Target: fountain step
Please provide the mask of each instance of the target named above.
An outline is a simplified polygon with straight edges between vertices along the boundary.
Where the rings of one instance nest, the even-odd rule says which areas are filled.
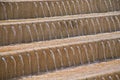
[[[31,18],[46,17],[61,16],[68,15],[79,14],[96,13],[114,11],[119,11],[120,9],[120,0],[0,0],[0,20],[15,19],[22,19]]]
[[[117,60],[107,61],[108,62],[94,63],[89,65],[85,65],[77,67],[70,68],[66,69],[60,70],[53,72],[40,75],[39,73],[39,75],[29,76],[19,78],[15,79],[11,79],[14,80],[49,80],[47,79],[52,80],[120,80],[120,59],[115,59]]]
[[[59,71],[58,71],[51,73],[41,75],[37,76],[32,76],[32,78],[28,77],[23,77],[22,80],[45,80],[49,79],[50,80],[55,80],[53,79],[58,80],[79,80],[77,79],[82,80],[86,80],[87,77],[87,80],[103,80],[101,79],[106,80],[120,80],[120,66],[119,68],[120,64],[120,59],[116,60],[115,60],[107,62],[98,63],[87,65],[82,66],[74,68],[67,70],[67,69]],[[18,78],[17,80],[19,80]]]
[[[42,41],[56,39],[67,38],[69,37],[80,36],[94,34],[108,32],[119,31],[120,29],[120,11],[115,11],[117,12],[99,13],[88,14],[72,15],[59,17],[41,18],[29,19],[11,20],[6,20],[0,21],[0,46],[8,45],[10,44],[25,43],[37,41]]]
[[[116,31],[118,32],[107,33],[97,34],[96,35],[82,36],[71,38],[54,40],[41,42],[31,43],[27,44],[23,44],[4,46],[0,47],[0,65],[1,63],[0,70],[0,80],[3,80],[16,77],[27,75],[32,75],[37,73],[41,73],[45,72],[52,71],[72,66],[76,66],[85,64],[89,64],[98,61],[106,61],[109,59],[113,59],[120,58],[120,31]]]

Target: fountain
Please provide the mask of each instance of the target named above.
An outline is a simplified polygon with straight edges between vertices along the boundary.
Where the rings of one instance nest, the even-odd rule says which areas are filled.
[[[14,57],[12,56],[10,56],[14,63],[14,75],[16,75],[16,61]]]
[[[21,54],[18,55],[21,61],[22,65],[22,75],[24,76],[25,73],[24,68],[25,64],[24,63],[23,58]]]
[[[47,57],[46,56],[47,54],[44,50],[43,53],[45,58],[45,62],[46,66],[45,64],[46,72],[48,72],[48,68],[47,61]]]
[[[40,69],[40,65],[39,67],[40,63],[39,65],[40,61],[39,63],[39,57],[38,52],[35,51],[35,56],[36,54],[37,63],[38,73],[39,75]]]
[[[64,48],[65,53],[68,61],[68,65],[71,66],[71,63],[69,58],[69,54],[66,48]]]
[[[37,40],[38,42],[40,40],[39,35],[36,24],[33,24],[34,31],[36,32]]]

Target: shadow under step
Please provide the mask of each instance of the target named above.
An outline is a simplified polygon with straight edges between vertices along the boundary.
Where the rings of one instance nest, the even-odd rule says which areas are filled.
[[[13,45],[5,46],[0,47],[0,65],[1,63],[0,70],[0,80],[4,80],[12,78],[16,78],[22,76],[29,75],[33,75],[39,73],[41,74],[45,72],[53,71],[57,70],[62,69],[73,66],[77,66],[85,64],[88,64],[101,61],[106,61],[110,59],[115,59],[120,58],[120,32],[118,31],[119,32],[105,33],[99,34],[86,36],[82,36],[71,38],[54,40],[48,41],[38,42],[26,44]]]
[[[0,20],[15,19],[23,19],[30,18],[47,17],[59,16],[70,15],[80,14],[95,13],[100,13],[114,11],[119,11],[120,9],[120,0],[1,0],[0,3]]]
[[[118,31],[120,30],[120,11],[116,11],[118,12],[99,13],[88,14],[74,15],[64,16],[60,17],[42,18],[29,19],[13,20],[8,20],[0,21],[0,46],[8,45],[10,44],[25,43],[37,41],[42,41],[56,39],[68,38],[70,37],[81,36],[93,34],[109,32]]]
[[[53,72],[40,75],[28,76],[15,79],[11,79],[14,80],[49,80],[47,79],[52,80],[120,80],[120,59],[115,59],[115,60],[104,62],[98,63],[88,64],[90,65],[85,65],[77,67],[70,68],[66,69],[60,70]]]

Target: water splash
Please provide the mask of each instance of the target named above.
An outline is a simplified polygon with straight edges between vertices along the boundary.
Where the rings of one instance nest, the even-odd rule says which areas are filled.
[[[43,28],[41,24],[39,24],[40,30],[41,28],[41,33],[43,38],[43,42],[45,40],[44,36],[44,32]]]
[[[96,18],[96,21],[98,25],[100,33],[103,33],[102,28],[101,26],[98,18]]]
[[[72,22],[70,20],[69,23],[73,33],[73,36],[75,36],[74,29],[72,25]]]
[[[50,52],[54,63],[55,69],[56,70],[57,70],[56,61],[54,53],[51,49]]]
[[[39,64],[40,66],[39,61],[39,57],[38,52],[35,51],[35,56],[36,54],[37,63],[38,73],[38,75],[40,71],[40,67]]]
[[[12,28],[12,30],[14,37],[13,36],[14,40],[13,42],[14,42],[17,34],[16,33],[15,27],[14,26],[10,27]]]
[[[19,54],[19,57],[21,61],[22,65],[22,74],[23,76],[25,72],[24,69],[24,63],[22,55]]]
[[[94,51],[92,44],[88,44],[92,52],[90,53],[92,53],[93,61],[95,61],[95,58],[93,50]]]
[[[86,32],[90,32],[87,34],[91,34],[90,30],[89,23],[88,19],[85,19],[87,26],[88,31]]]
[[[78,27],[78,22],[79,21],[75,20],[77,31],[77,35],[80,36],[79,25]]]
[[[71,63],[69,57],[68,51],[65,47],[64,50],[65,51],[68,62],[69,66],[71,66]]]
[[[52,23],[53,29],[54,27],[53,34],[54,36],[55,34],[55,39],[57,39],[57,35],[56,31],[57,31],[56,27],[54,23]]]
[[[30,36],[32,43],[34,41],[33,38],[31,30],[29,25],[26,25],[27,28]]]
[[[33,24],[33,27],[36,33],[37,37],[37,41],[41,40],[39,39],[39,35],[36,24]]]
[[[61,64],[62,69],[64,65],[63,64],[62,54],[60,50],[58,48],[57,51],[59,55],[61,63]]]
[[[15,58],[12,56],[10,56],[14,63],[14,73],[16,76],[16,66],[17,66]]]
[[[83,47],[85,51],[85,52],[87,59],[89,65],[90,63],[90,61],[87,48],[86,45],[83,45]]]
[[[84,34],[84,25],[82,20],[80,20],[82,31],[82,37]],[[81,0],[81,1],[82,1],[83,0]]]
[[[6,75],[4,76],[6,76],[6,80],[7,80],[7,76],[8,72],[7,73],[8,67],[7,62],[5,58],[3,56],[2,59],[3,63],[4,61],[5,67],[5,71]]]
[[[32,72],[32,68],[31,61],[31,57],[29,53],[27,53],[28,59],[29,63],[28,61],[29,65],[28,63],[29,67],[29,70],[31,74]]]
[[[94,23],[93,19],[90,19],[92,23],[94,31],[94,34],[98,33],[96,31],[95,21]]]
[[[111,28],[110,22],[108,18],[109,17],[105,17],[106,21],[107,21],[110,32],[112,31]]]

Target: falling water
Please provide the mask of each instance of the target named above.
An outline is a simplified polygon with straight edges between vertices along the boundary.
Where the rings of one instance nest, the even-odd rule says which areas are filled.
[[[120,21],[118,17],[116,15],[115,18],[116,19],[118,24],[119,24],[119,30],[120,28]]]
[[[62,31],[59,31],[59,32],[61,36],[61,40],[63,37]],[[61,27],[61,26],[60,22],[57,22],[57,23],[59,27],[60,29]]]
[[[68,29],[67,25],[65,21],[63,21],[64,24],[66,29],[65,30],[68,36],[69,39],[70,36],[68,30]]]
[[[109,17],[105,17],[106,21],[107,21],[110,32],[112,31],[111,28],[110,22],[108,18]]]
[[[41,32],[43,38],[43,42],[45,40],[44,37],[44,32],[43,28],[41,24],[39,24],[41,31]]]
[[[96,30],[97,30],[94,22],[92,18],[91,20],[93,27],[95,35],[97,33]]]
[[[74,29],[72,25],[72,23],[73,22],[69,21],[70,26],[73,33],[73,36],[75,36]]]
[[[40,2],[40,6],[41,6],[44,17],[46,17],[45,14],[45,13],[42,2]]]
[[[22,72],[24,76],[24,63],[22,55],[19,54],[19,57],[21,61],[22,65]]]
[[[91,13],[92,13],[91,7],[88,1],[89,0],[85,0],[88,6],[90,14]]]
[[[73,0],[72,3],[74,7],[75,13],[77,13],[77,8],[75,6],[75,2]]]
[[[108,11],[109,9],[107,2],[106,1],[108,0],[104,0],[105,5],[107,9]]]
[[[88,34],[90,34],[90,30],[89,26],[89,22],[87,18],[86,20],[85,20],[87,25],[88,31],[86,32],[89,32]]]
[[[29,64],[29,69],[30,73],[32,73],[32,69],[31,62],[31,57],[29,53],[27,54],[29,63],[28,66]]]
[[[114,20],[112,16],[110,17],[113,23],[115,31],[117,31],[116,25]]]
[[[67,11],[64,3],[62,0],[62,4],[64,8],[66,14],[67,16]]]
[[[79,11],[79,14],[81,12],[80,5],[80,4],[79,0],[77,0],[78,7]]]
[[[48,10],[51,18],[52,14],[50,8],[48,4],[48,2],[45,2],[46,5],[48,9]]]
[[[8,74],[7,70],[8,66],[5,58],[3,56],[2,59],[5,65],[5,67],[6,79],[7,80],[7,72]]]
[[[55,69],[56,71],[57,69],[56,62],[54,53],[51,49],[50,52],[54,63]]]
[[[49,35],[49,39],[51,40],[52,39],[50,27],[48,23],[46,23],[47,29],[48,27]]]
[[[59,2],[56,2],[57,5],[60,11],[62,17],[63,14],[62,9],[60,6]]]
[[[45,64],[46,72],[48,72],[48,70],[47,59],[46,54],[47,54],[44,50],[43,52],[45,59]]]
[[[68,52],[66,48],[64,48],[64,52],[65,51],[68,62],[68,63],[70,67],[71,63],[69,57]]]
[[[15,39],[16,36],[16,31],[14,26],[10,27],[12,28],[12,31]]]
[[[120,78],[116,73],[115,77],[116,75],[117,80],[120,80]]]
[[[6,42],[8,41],[8,31],[6,27],[3,27],[4,31],[5,30]]]
[[[90,43],[89,45],[92,52],[90,53],[92,53],[93,61],[95,61],[94,52],[93,53],[94,50],[92,45]]]
[[[53,29],[54,27],[53,34],[54,36],[55,34],[55,39],[57,39],[57,36],[56,31],[57,31],[56,27],[54,23],[52,23]]]
[[[36,2],[33,2],[35,8],[35,12],[36,18],[38,17],[38,13],[37,10],[38,6]]]
[[[70,47],[71,51],[72,49],[73,56],[74,58],[75,56],[75,51],[73,47]],[[73,57],[73,62],[74,66],[76,65],[75,62],[75,61]]]
[[[19,7],[17,2],[15,2],[15,4],[17,9],[16,13],[18,18],[19,11],[18,13],[19,10]]]
[[[21,43],[23,34],[22,27],[20,24],[18,27],[20,32],[19,37],[20,35],[21,41],[18,43]],[[19,39],[18,38],[18,40],[19,40]]]
[[[82,37],[84,34],[84,28],[83,30],[84,25],[82,20],[80,20],[81,26],[79,27],[82,27]]]
[[[114,47],[115,51],[116,57],[118,57],[117,54],[117,52],[116,47]],[[112,41],[114,46],[117,46],[116,45],[115,41],[113,40]]]
[[[114,80],[113,79],[110,75],[109,78],[110,80]]]
[[[14,63],[14,71],[16,76],[16,68],[17,64],[16,66],[16,61],[14,57],[12,56],[10,56]]]
[[[106,61],[106,57],[105,48],[104,42],[101,42],[103,48],[103,52],[105,61]]]
[[[78,36],[80,36],[79,25],[78,27],[78,22],[79,21],[75,20],[77,30],[78,34]]]
[[[40,38],[39,40],[39,35],[36,24],[33,24],[33,27],[35,31],[37,36],[37,39],[39,42]]]
[[[51,3],[53,10],[53,12],[56,14],[54,16],[58,15],[56,13],[55,6],[53,2],[51,2]]]
[[[107,40],[108,47],[109,47],[112,59],[114,59],[113,53],[110,42],[108,41]]]
[[[72,14],[72,12],[69,1],[66,1],[69,9],[71,16]]]
[[[40,66],[39,61],[39,57],[38,52],[35,52],[36,57],[37,61],[37,63],[38,73],[38,75],[40,71],[40,67],[39,64]]]
[[[111,0],[109,0],[110,6],[112,7],[109,7],[113,10],[111,11],[114,11],[114,8],[112,4]]]
[[[64,64],[63,66],[63,61],[61,52],[58,48],[57,51],[59,55],[61,63],[61,67],[63,68]]]
[[[30,27],[29,25],[26,25],[27,28],[30,36],[31,38],[32,43],[33,41],[33,37],[31,32]]]
[[[11,13],[12,11],[13,13],[13,7],[11,2],[8,3],[10,6]],[[13,14],[12,12],[12,17],[13,15]]]
[[[4,11],[3,10],[4,14],[5,19],[7,19],[7,11],[6,7],[4,3],[1,3],[2,6]]]
[[[96,18],[96,19],[100,32],[100,33],[104,32],[102,30],[102,27],[101,26],[98,18]]]
[[[90,64],[90,61],[87,48],[86,45],[83,45],[83,47],[85,51],[86,56],[89,64]]]
[[[81,50],[80,52],[80,47],[78,45],[77,47],[80,58],[81,65],[82,63],[83,65],[82,59]]]

